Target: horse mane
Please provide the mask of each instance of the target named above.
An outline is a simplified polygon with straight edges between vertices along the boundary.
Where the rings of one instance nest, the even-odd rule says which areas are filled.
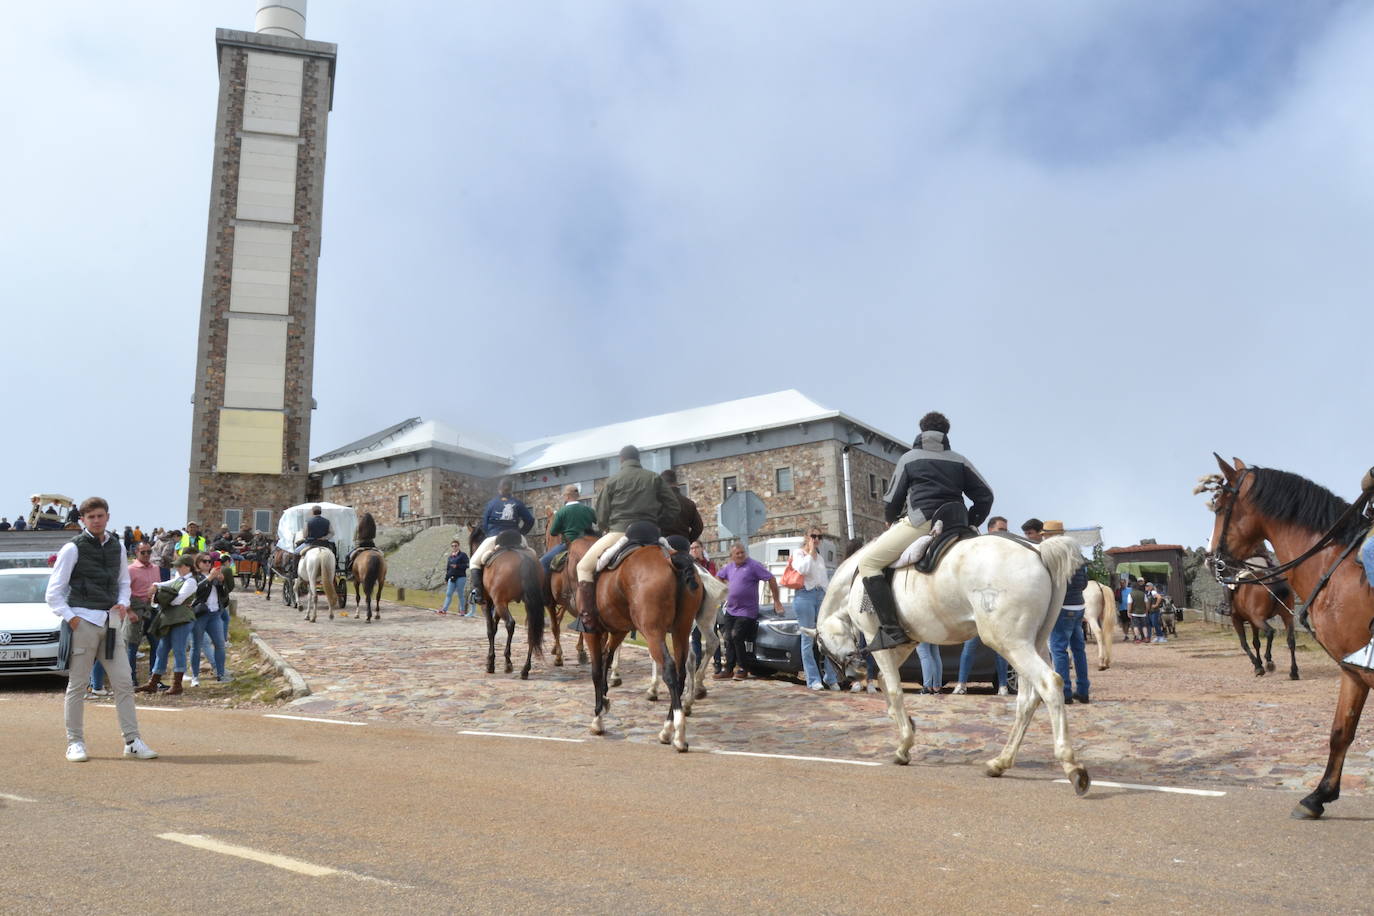
[[[1350,508],[1350,504],[1327,489],[1297,474],[1270,468],[1254,467],[1253,472],[1254,481],[1249,493],[1249,499],[1259,511],[1277,521],[1289,523],[1317,533],[1324,533],[1333,528],[1345,512]],[[1352,518],[1336,534],[1337,541],[1349,545],[1364,532],[1358,518]]]

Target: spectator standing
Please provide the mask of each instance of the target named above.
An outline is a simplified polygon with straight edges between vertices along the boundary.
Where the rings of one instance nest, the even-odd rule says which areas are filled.
[[[1079,566],[1068,582],[1062,607],[1049,639],[1052,664],[1062,680],[1065,702],[1089,703],[1089,680],[1083,624],[1086,604],[1084,594],[1088,581],[1087,566]],[[1043,523],[1043,536],[1048,537],[1065,534],[1062,522],[1053,520]],[[1072,691],[1069,669],[1070,654],[1076,677]]]
[[[820,605],[829,582],[829,574],[820,550],[823,533],[816,527],[811,527],[797,553],[791,557],[792,569],[803,576],[803,587],[794,594],[793,607],[798,624],[802,629],[800,648],[807,687],[812,690],[838,689],[837,673],[829,657],[824,660],[824,680],[815,657],[815,641],[806,631],[815,629]]]
[[[158,755],[140,737],[127,654],[117,622],[128,618],[131,585],[127,562],[117,538],[106,531],[109,517],[108,503],[100,497],[89,497],[80,506],[85,530],[58,551],[45,596],[48,606],[70,628],[71,650],[64,714],[67,739],[66,759],[74,763],[89,760],[84,741],[84,694],[92,666],[98,655],[105,657],[124,743],[124,756],[150,760]]]
[[[1132,641],[1138,643],[1146,642],[1146,630],[1148,618],[1148,598],[1144,585],[1144,579],[1139,579],[1134,587],[1128,589],[1127,594],[1128,613],[1130,621],[1130,628],[1135,634]]]
[[[959,666],[958,679],[951,693],[962,695],[967,693],[967,684],[978,647],[984,644],[976,634],[964,643],[961,653]],[[997,695],[1008,696],[1008,664],[1004,658],[993,651]],[[988,533],[1008,532],[1008,523],[1006,517],[994,516],[988,520],[986,529]]]
[[[18,516],[13,524],[13,530],[18,531],[24,531],[27,527],[27,523],[24,517],[22,515]]]
[[[154,558],[160,569],[161,581],[166,581],[171,578],[175,565],[176,555],[176,547],[181,535],[180,531],[175,530],[160,534],[154,544]]]
[[[730,561],[718,571],[717,577],[727,583],[728,591],[725,608],[727,630],[725,634],[726,652],[724,669],[715,678],[743,680],[748,674],[746,644],[755,638],[760,611],[758,583],[767,582],[772,593],[775,613],[780,616],[784,613],[779,589],[775,578],[761,563],[749,557],[743,545],[737,543],[731,548]]]
[[[171,596],[163,603],[154,623],[154,634],[159,640],[148,682],[136,688],[136,692],[154,692],[161,688],[169,656],[173,656],[173,684],[169,696],[183,693],[183,681],[186,664],[186,640],[196,618],[193,603],[198,584],[194,571],[197,560],[196,554],[182,554],[175,561],[177,576],[159,586]]]
[[[11,525],[6,517],[0,517],[0,531],[7,531],[11,530]]]
[[[150,671],[156,649],[156,640],[146,634],[146,627],[150,620],[154,609],[151,601],[159,580],[159,568],[151,563],[151,546],[145,542],[135,547],[135,560],[128,564],[130,580],[130,616],[120,624],[124,639],[132,683],[138,683],[137,672],[137,654],[146,635],[150,645],[148,656]],[[103,664],[98,659],[92,670],[90,686],[93,696],[109,696],[110,692],[104,689],[105,673]]]
[[[234,579],[221,559],[207,553],[197,556],[197,589],[193,606],[195,617],[192,627],[193,645],[188,667],[191,686],[199,686],[199,672],[205,636],[209,636],[213,649],[212,663],[216,679],[221,682],[228,680],[225,668],[225,655],[228,597],[233,588]]]
[[[1150,635],[1150,643],[1167,643],[1162,619],[1163,599],[1162,593],[1157,589],[1154,583],[1150,582],[1146,586],[1148,626],[1148,631]]]
[[[199,525],[194,521],[188,521],[183,532],[174,546],[178,555],[186,553],[197,553],[205,551],[207,547],[206,539],[200,535]]]
[[[122,546],[126,553],[127,557],[132,558],[134,549],[133,536],[133,531],[131,526],[126,525],[123,532],[122,541]]]
[[[461,549],[461,542],[456,539],[451,542],[449,554],[447,558],[445,575],[446,589],[445,597],[442,607],[436,613],[447,614],[454,595],[458,594],[460,605],[459,611],[465,616],[473,616],[468,610],[468,602],[465,590],[470,557]]]
[[[1041,543],[1044,537],[1044,523],[1039,519],[1033,517],[1022,523],[1022,531],[1025,538],[1033,543]]]
[[[714,578],[718,571],[716,565],[705,552],[704,546],[700,540],[693,540],[690,545],[689,552],[693,559],[701,569]],[[691,638],[691,646],[694,659],[700,659],[702,652],[702,635],[698,627],[694,625]],[[722,669],[722,659],[721,648],[718,642],[714,655],[714,673],[719,674]]]
[[[498,483],[498,494],[485,507],[482,519],[482,529],[486,537],[473,555],[470,562],[470,602],[476,604],[482,601],[482,571],[485,563],[496,549],[497,536],[506,531],[514,530],[519,532],[524,544],[524,536],[533,528],[534,518],[527,506],[513,495],[513,480],[507,476]]]
[[[943,662],[941,654],[941,647],[937,644],[922,642],[917,644],[917,652],[922,671],[922,683],[921,694],[937,695],[941,693],[943,682]]]

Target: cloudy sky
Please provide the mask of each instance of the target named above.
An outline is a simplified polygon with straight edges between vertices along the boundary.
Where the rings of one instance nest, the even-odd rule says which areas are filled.
[[[1108,543],[1204,543],[1212,522],[1190,488],[1217,452],[1305,474],[1349,497],[1374,457],[1370,299],[1374,233],[1373,4],[1248,0],[1045,0],[1041,2],[539,2],[369,3],[311,0],[307,37],[339,43],[338,79],[329,130],[312,455],[415,414],[517,440],[788,388],[905,438],[928,408],[952,417],[952,439],[994,485],[998,513],[1104,525]],[[214,28],[252,29],[252,0],[20,4],[0,36],[3,212],[0,255],[10,420],[0,455],[0,514],[21,512],[34,490],[107,495],[118,523],[181,524],[185,510],[190,419],[217,86]]]

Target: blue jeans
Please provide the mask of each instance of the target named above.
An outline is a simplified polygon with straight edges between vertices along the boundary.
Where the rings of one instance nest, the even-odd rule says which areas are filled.
[[[466,576],[447,581],[445,597],[441,612],[447,612],[456,593],[459,599],[459,612],[466,612],[467,605]]]
[[[217,678],[223,678],[225,673],[225,637],[220,613],[216,612],[197,616],[193,624],[193,645],[190,669],[193,674],[198,674],[205,636],[208,634],[213,645],[213,662],[214,672]]]
[[[1152,638],[1158,638],[1164,636],[1161,614],[1159,611],[1149,611],[1147,614],[1147,634]]]
[[[187,622],[172,627],[163,635],[159,642],[152,672],[159,674],[165,673],[169,655],[174,658],[174,671],[183,673],[186,669],[186,657],[187,639],[191,634],[193,623]]]
[[[1374,533],[1366,540],[1360,551],[1360,559],[1366,571],[1366,575],[1369,582],[1374,586]]]
[[[1084,609],[1062,609],[1050,636],[1049,642],[1053,666],[1063,681],[1064,696],[1067,700],[1071,695],[1089,696],[1089,682],[1085,641],[1082,625],[1084,618]],[[1072,651],[1073,665],[1077,675],[1076,690],[1070,690],[1069,655]]]
[[[974,636],[964,643],[960,658],[958,683],[967,684],[977,649],[982,643],[978,636]],[[996,687],[1000,688],[1007,685],[1008,662],[994,651]]]
[[[795,591],[793,606],[798,624],[803,627],[812,629],[816,627],[819,608],[824,594],[824,588],[817,587]],[[800,649],[807,686],[822,684],[821,674],[815,658],[815,639],[802,632],[800,639]],[[837,674],[833,664],[827,657],[824,661],[824,682],[829,685],[837,684]]]
[[[545,571],[546,575],[552,573],[551,564],[555,557],[561,553],[566,552],[568,548],[567,543],[561,543],[548,551],[542,556],[540,561]]]
[[[918,644],[916,649],[922,670],[922,687],[938,691],[941,687],[943,682],[943,668],[939,645],[922,642]]]

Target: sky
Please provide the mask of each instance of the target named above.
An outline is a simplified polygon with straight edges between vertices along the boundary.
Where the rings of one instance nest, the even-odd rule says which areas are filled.
[[[789,388],[905,439],[928,409],[950,416],[952,445],[975,463],[996,492],[995,514],[1103,526],[1107,543],[1206,543],[1213,521],[1191,487],[1220,454],[1298,472],[1350,498],[1374,457],[1370,304],[1374,214],[1373,3],[1246,0],[1044,0],[1035,4],[763,1],[367,3],[311,0],[306,35],[340,47],[326,171],[311,453],[315,455],[414,415],[520,440]],[[25,511],[30,491],[107,496],[115,524],[180,525],[185,519],[192,396],[217,91],[214,28],[252,29],[251,0],[20,4],[0,37],[1,308],[5,321],[5,389],[19,408],[0,447],[0,515]]]

